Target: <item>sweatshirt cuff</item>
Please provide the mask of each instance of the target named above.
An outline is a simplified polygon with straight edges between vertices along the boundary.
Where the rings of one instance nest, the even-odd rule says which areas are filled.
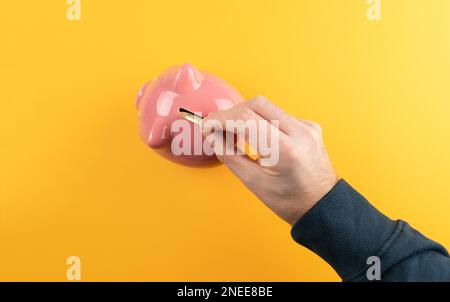
[[[340,180],[330,191],[292,227],[291,234],[295,241],[318,255],[331,265],[343,280],[349,280],[362,273],[367,267],[367,259],[372,256],[378,256],[385,244],[394,232],[397,223],[391,220],[376,209],[361,195],[356,191],[344,180]]]

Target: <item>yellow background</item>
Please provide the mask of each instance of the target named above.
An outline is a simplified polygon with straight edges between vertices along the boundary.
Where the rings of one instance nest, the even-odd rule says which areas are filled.
[[[333,270],[319,258],[291,240],[288,226],[262,205],[225,168],[195,169],[176,165],[156,155],[141,142],[137,133],[137,115],[134,105],[138,87],[171,66],[190,62],[227,80],[247,98],[263,94],[292,114],[322,123],[328,148],[337,170],[376,206],[391,217],[405,219],[428,236],[450,248],[450,158],[450,0],[382,0],[382,21],[372,23],[366,19],[366,0],[273,0],[217,0],[130,1],[82,0],[81,22],[69,22],[66,18],[66,0],[42,0],[38,1],[2,1],[0,12],[0,280],[66,280],[66,258],[73,255],[81,257],[82,280],[210,281],[241,280],[299,281],[304,280],[340,280]]]

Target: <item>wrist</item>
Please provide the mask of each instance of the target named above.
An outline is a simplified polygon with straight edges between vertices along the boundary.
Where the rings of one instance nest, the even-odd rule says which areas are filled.
[[[310,193],[305,193],[303,197],[298,201],[298,205],[299,205],[295,211],[292,211],[292,215],[287,219],[288,223],[292,226],[300,220],[321,200],[336,186],[340,179],[337,174],[333,174],[327,179],[321,181],[315,185],[314,184],[314,189],[310,189],[304,190]]]
[[[344,180],[340,180],[329,192],[292,227],[291,234],[294,240],[298,243],[314,252],[330,264],[344,280],[349,279],[364,268],[368,257],[378,255],[384,245],[393,234],[398,225],[377,210],[360,194],[356,191]]]

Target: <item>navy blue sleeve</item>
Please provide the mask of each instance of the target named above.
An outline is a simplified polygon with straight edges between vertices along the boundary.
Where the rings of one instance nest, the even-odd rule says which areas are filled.
[[[368,258],[374,256],[380,260],[381,281],[450,281],[450,260],[448,252],[439,244],[427,238],[412,228],[404,221],[393,221],[378,211],[361,195],[356,191],[344,180],[340,180],[331,191],[327,194],[292,227],[291,234],[295,241],[314,252],[331,265],[344,281],[369,281],[366,274],[372,263],[367,264]]]

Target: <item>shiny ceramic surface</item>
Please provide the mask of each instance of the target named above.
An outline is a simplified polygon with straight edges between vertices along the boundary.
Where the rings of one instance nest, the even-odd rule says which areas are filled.
[[[210,74],[201,72],[188,63],[180,67],[172,67],[149,83],[145,84],[140,90],[137,99],[136,106],[138,110],[140,135],[144,142],[162,156],[170,160],[184,165],[195,166],[202,166],[217,163],[216,156],[200,155],[194,155],[194,138],[202,136],[198,125],[191,123],[191,153],[187,155],[174,155],[171,149],[172,140],[179,133],[171,130],[173,121],[182,119],[179,113],[179,108],[185,108],[202,116],[207,116],[209,112],[231,108],[237,103],[243,101],[242,97],[234,88],[224,81]]]

